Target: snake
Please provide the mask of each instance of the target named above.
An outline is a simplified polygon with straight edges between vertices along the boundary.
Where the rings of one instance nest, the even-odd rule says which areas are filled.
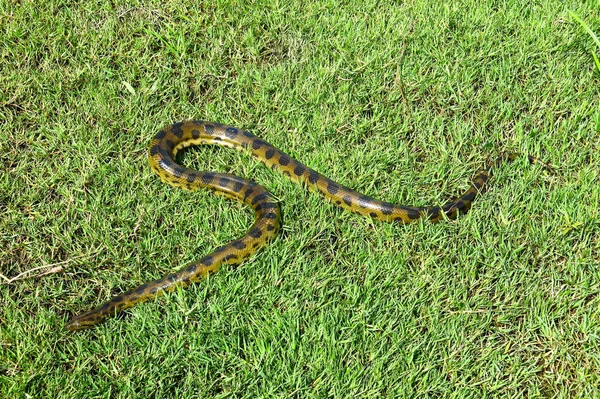
[[[466,213],[477,196],[485,191],[493,169],[504,162],[515,160],[519,153],[503,153],[476,173],[468,189],[459,197],[440,206],[419,207],[398,205],[378,200],[338,183],[297,161],[267,142],[247,131],[219,123],[197,120],[191,120],[175,123],[165,127],[156,134],[149,145],[148,158],[152,170],[165,184],[190,191],[205,189],[243,203],[252,208],[255,214],[255,221],[245,235],[230,242],[198,260],[160,279],[145,283],[113,298],[94,309],[76,316],[68,321],[66,328],[72,331],[88,329],[128,308],[163,294],[199,281],[218,271],[222,265],[238,265],[263,248],[276,237],[281,227],[281,215],[278,201],[267,189],[254,182],[231,174],[206,171],[202,172],[184,167],[176,161],[176,154],[184,148],[194,145],[218,145],[248,153],[271,169],[276,169],[293,181],[320,195],[325,199],[350,212],[384,222],[410,223],[423,219],[435,222],[445,219],[454,219],[460,214]],[[537,158],[527,155],[531,163],[541,162]],[[544,164],[545,169],[550,170],[550,166]]]

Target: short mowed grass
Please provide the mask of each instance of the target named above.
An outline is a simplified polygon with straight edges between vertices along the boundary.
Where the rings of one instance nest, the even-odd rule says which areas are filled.
[[[593,61],[594,41],[568,11],[572,11],[599,35],[600,7],[595,1],[332,1],[150,1],[76,2],[49,0],[0,3],[0,335],[0,398],[330,397],[583,398],[600,397],[600,105],[600,76]],[[239,267],[226,267],[208,280],[136,307],[92,330],[72,334],[63,328],[67,319],[135,286],[160,277],[244,234],[254,217],[246,207],[206,192],[189,193],[163,185],[147,165],[147,145],[160,126],[184,119],[214,120],[248,130],[334,180],[380,199],[408,205],[439,205],[462,192],[477,169],[506,150],[534,155],[556,166],[552,175],[522,157],[495,170],[490,190],[457,220],[402,226],[374,222],[334,207],[240,152],[211,147],[189,149],[179,159],[188,167],[234,173],[258,181],[277,196],[284,216],[282,233],[271,245]]]

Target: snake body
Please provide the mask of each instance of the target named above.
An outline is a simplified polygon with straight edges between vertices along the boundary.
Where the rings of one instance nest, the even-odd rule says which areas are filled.
[[[202,144],[214,144],[247,152],[272,169],[277,169],[293,181],[306,186],[309,190],[317,192],[326,199],[347,210],[379,221],[409,223],[423,218],[436,222],[444,218],[454,219],[459,213],[467,212],[477,195],[485,190],[493,167],[505,161],[512,161],[517,154],[503,154],[476,174],[469,189],[457,199],[442,206],[419,207],[403,206],[377,200],[337,183],[297,161],[263,140],[246,131],[218,123],[202,121],[184,121],[167,126],[156,134],[149,147],[149,164],[162,181],[172,186],[192,191],[204,188],[244,203],[255,211],[255,222],[244,236],[232,241],[199,260],[158,280],[146,283],[113,298],[99,307],[72,318],[65,327],[70,330],[79,330],[89,328],[127,308],[200,280],[217,271],[224,264],[239,264],[263,247],[278,234],[280,227],[280,211],[277,201],[265,188],[251,181],[226,173],[202,172],[187,168],[177,163],[175,157],[178,151],[188,146]],[[536,158],[529,156],[530,162],[537,162]]]

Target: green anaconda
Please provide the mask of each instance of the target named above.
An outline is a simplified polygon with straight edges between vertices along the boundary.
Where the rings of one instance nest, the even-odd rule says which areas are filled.
[[[149,163],[154,172],[167,184],[189,190],[208,189],[246,204],[255,211],[255,222],[244,236],[232,241],[199,260],[158,280],[146,283],[113,298],[97,308],[72,318],[66,326],[70,331],[89,328],[125,309],[174,289],[203,279],[208,275],[217,271],[224,264],[239,264],[263,247],[278,234],[280,227],[280,211],[277,201],[265,188],[251,181],[227,173],[201,172],[184,167],[176,162],[175,157],[178,151],[191,145],[204,144],[213,144],[250,152],[252,156],[271,168],[279,170],[293,181],[307,186],[309,190],[318,192],[326,199],[351,212],[385,222],[409,223],[424,218],[436,223],[444,218],[455,218],[457,214],[466,212],[477,195],[485,190],[493,167],[505,161],[513,161],[517,154],[503,154],[476,174],[469,189],[457,199],[442,206],[420,207],[403,206],[377,200],[335,182],[292,158],[265,141],[246,131],[217,123],[202,121],[184,121],[167,126],[156,134],[149,147]],[[531,162],[539,162],[535,157],[527,156]]]

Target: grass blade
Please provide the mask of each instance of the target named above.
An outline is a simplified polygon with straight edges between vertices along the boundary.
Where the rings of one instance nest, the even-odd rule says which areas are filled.
[[[581,19],[578,15],[570,10],[568,10],[569,13],[582,27],[594,41],[597,47],[600,49],[600,40],[596,34],[592,31],[585,21]],[[594,51],[592,53],[598,72],[600,72],[600,60]]]

